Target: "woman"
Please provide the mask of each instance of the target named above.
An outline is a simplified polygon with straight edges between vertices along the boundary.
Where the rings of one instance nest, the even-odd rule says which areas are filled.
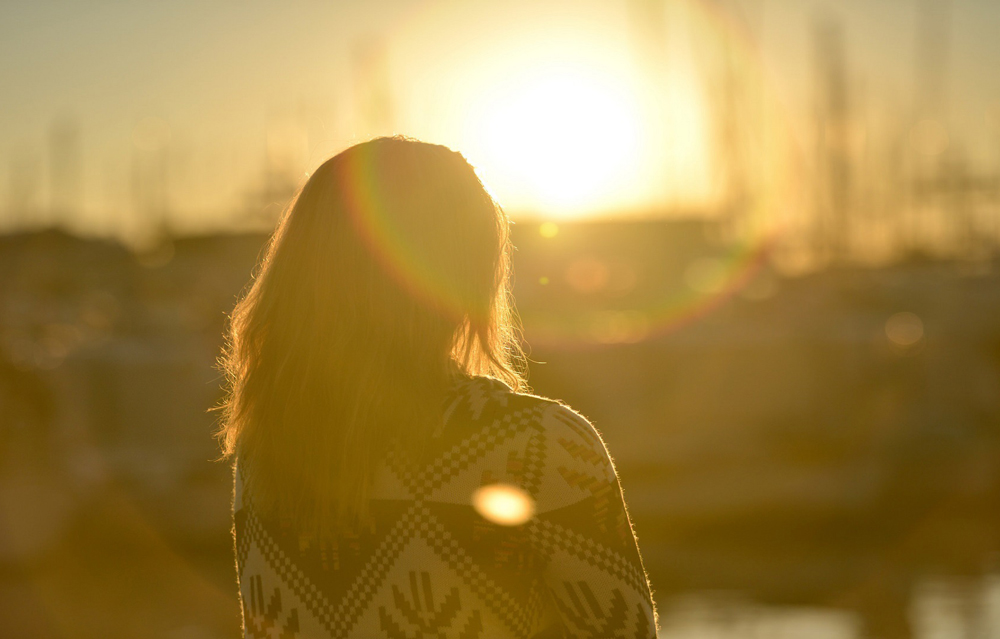
[[[222,436],[225,454],[235,459],[234,531],[245,637],[398,637],[402,638],[655,637],[655,618],[650,593],[613,465],[597,432],[585,419],[560,403],[524,393],[523,359],[516,333],[511,295],[508,222],[463,156],[446,148],[402,138],[380,138],[353,147],[328,160],[308,180],[278,226],[251,287],[234,311],[224,364],[230,380]]]

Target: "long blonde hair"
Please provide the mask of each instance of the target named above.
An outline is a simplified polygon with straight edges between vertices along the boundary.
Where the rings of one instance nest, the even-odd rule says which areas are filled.
[[[509,222],[463,156],[445,147],[396,137],[380,138],[351,147],[322,164],[306,182],[279,222],[250,287],[232,312],[222,364],[228,382],[220,438],[225,457],[237,457],[245,485],[259,511],[290,517],[304,529],[325,533],[353,530],[366,521],[373,469],[391,445],[420,446],[441,418],[441,404],[452,375],[483,375],[500,379],[517,391],[524,388],[524,363],[511,296]]]

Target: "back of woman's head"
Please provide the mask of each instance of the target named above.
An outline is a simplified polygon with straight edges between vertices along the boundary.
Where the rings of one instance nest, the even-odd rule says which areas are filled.
[[[221,434],[226,455],[237,455],[247,488],[261,512],[288,515],[303,527],[324,531],[353,528],[365,518],[373,469],[392,444],[420,447],[440,418],[440,404],[453,374],[494,376],[516,389],[522,384],[520,351],[514,328],[510,291],[508,222],[463,156],[444,147],[401,138],[379,138],[350,148],[325,162],[308,180],[279,223],[251,287],[234,309],[224,363],[229,385]]]

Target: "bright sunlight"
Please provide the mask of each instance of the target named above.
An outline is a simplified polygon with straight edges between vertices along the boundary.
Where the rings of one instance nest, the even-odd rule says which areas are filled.
[[[408,54],[400,57],[394,71],[401,95],[410,96],[409,108],[401,114],[398,129],[426,139],[437,139],[462,151],[479,170],[489,189],[515,218],[565,219],[647,214],[653,210],[709,208],[718,172],[713,165],[711,118],[692,52],[678,43],[657,65],[638,61],[634,34],[621,22],[627,12],[606,3],[587,18],[569,24],[562,20],[533,27],[523,25],[523,12],[504,4],[494,6],[486,16],[478,3],[451,4],[410,23],[397,35]],[[463,27],[472,19],[491,27],[472,34]],[[461,56],[440,54],[459,50],[468,52]]]
[[[474,111],[472,126],[480,132],[477,160],[488,175],[503,175],[506,181],[519,182],[529,198],[550,213],[567,215],[585,206],[612,202],[628,185],[642,158],[640,131],[642,127],[641,109],[632,89],[614,77],[580,67],[555,66],[519,77],[505,87],[505,91]]]

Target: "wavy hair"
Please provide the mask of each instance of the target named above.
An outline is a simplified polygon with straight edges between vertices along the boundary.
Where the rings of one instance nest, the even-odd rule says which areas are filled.
[[[326,161],[310,177],[282,216],[250,285],[232,312],[221,365],[227,378],[219,436],[225,458],[237,458],[246,490],[261,513],[291,518],[301,529],[326,533],[355,530],[366,523],[374,468],[393,445],[419,450],[441,418],[441,403],[454,375],[482,375],[499,379],[515,390],[524,390],[525,364],[511,292],[509,221],[462,155],[443,146],[395,137],[375,139],[352,147]]]

